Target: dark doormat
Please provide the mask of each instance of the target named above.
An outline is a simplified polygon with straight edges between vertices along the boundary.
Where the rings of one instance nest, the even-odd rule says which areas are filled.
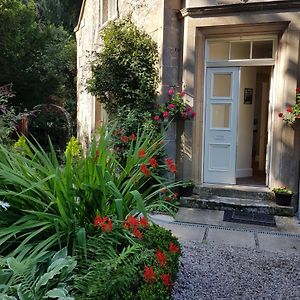
[[[232,210],[233,211],[227,210],[224,213],[223,221],[230,222],[259,225],[266,226],[276,226],[276,222],[274,216],[272,215],[260,213],[248,212],[243,212]]]

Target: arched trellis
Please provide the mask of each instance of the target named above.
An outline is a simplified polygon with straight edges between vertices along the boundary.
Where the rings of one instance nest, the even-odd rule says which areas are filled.
[[[59,139],[55,139],[59,142],[57,145],[65,146],[65,143],[71,138],[72,132],[72,125],[71,118],[70,114],[66,110],[66,109],[62,107],[55,104],[40,104],[36,105],[28,115],[28,123],[31,133],[35,132],[35,138],[40,142],[41,140],[45,141],[43,146],[47,146],[47,142],[45,142],[46,135],[49,135],[55,144],[55,140],[51,134],[50,133],[58,135],[63,134],[63,136],[59,136]],[[61,124],[56,124],[53,121],[54,117],[58,119],[61,114],[64,125],[60,127]],[[40,116],[42,114],[40,121],[40,127],[36,125],[37,120]],[[58,132],[63,129],[62,133]],[[59,150],[64,150],[59,147]],[[54,127],[57,130],[53,130]],[[39,136],[43,134],[45,136]]]

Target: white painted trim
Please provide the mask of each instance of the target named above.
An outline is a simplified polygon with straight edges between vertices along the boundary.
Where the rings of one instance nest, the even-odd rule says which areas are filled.
[[[239,178],[245,177],[249,177],[253,176],[253,169],[251,168],[248,168],[244,169],[237,169],[236,172],[236,177]]]

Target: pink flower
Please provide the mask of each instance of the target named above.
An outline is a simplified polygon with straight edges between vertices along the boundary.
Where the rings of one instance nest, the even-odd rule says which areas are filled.
[[[191,116],[193,119],[196,115],[197,114],[193,111],[192,110]]]
[[[170,96],[174,94],[174,90],[173,89],[169,89],[168,92],[168,93]]]
[[[163,114],[163,116],[166,120],[168,118],[169,114],[169,112],[168,111],[164,111]]]
[[[154,116],[153,120],[154,118],[154,121],[160,121],[161,120],[160,116]]]
[[[188,115],[187,112],[183,112],[182,114],[182,118],[185,119],[187,119]]]
[[[183,90],[182,90],[179,95],[181,96],[179,97],[184,97],[185,93]]]
[[[175,109],[176,105],[172,103],[171,102],[168,106],[169,109]]]
[[[300,92],[300,87],[297,87],[296,90],[296,92]]]
[[[293,111],[292,107],[288,107],[286,110],[287,112],[292,113]]]

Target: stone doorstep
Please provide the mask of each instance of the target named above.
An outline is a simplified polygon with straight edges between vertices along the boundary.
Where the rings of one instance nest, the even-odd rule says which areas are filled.
[[[238,198],[215,196],[209,199],[203,199],[198,195],[194,195],[191,197],[180,197],[180,206],[190,208],[197,208],[217,210],[237,210],[247,212],[254,212],[274,215],[283,216],[294,216],[294,208],[292,207],[279,206],[270,200],[261,200]]]
[[[216,196],[222,197],[235,198],[247,199],[260,200],[274,200],[274,195],[272,191],[266,187],[262,186],[256,186],[234,185],[224,185],[206,184],[195,186],[194,193],[202,199],[210,199]]]

